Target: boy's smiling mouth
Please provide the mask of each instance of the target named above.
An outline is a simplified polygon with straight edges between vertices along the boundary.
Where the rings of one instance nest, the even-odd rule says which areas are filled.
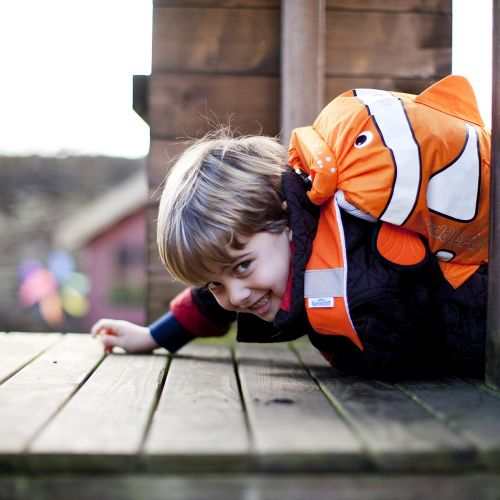
[[[271,302],[271,291],[267,293],[253,304],[249,309],[253,314],[257,315],[261,315],[267,312],[267,310]]]

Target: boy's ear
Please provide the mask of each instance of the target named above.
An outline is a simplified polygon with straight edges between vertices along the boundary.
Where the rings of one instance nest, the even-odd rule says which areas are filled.
[[[282,202],[282,206],[283,210],[287,211],[286,210],[288,209],[287,202],[286,200]]]

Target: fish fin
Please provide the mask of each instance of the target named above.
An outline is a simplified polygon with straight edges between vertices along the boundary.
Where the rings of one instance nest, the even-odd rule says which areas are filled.
[[[451,286],[456,289],[466,281],[479,267],[479,265],[468,265],[456,264],[451,262],[439,261],[438,263],[444,276]]]
[[[477,102],[473,88],[465,77],[456,75],[449,75],[431,86],[415,97],[414,101],[420,103],[447,114],[475,124],[484,128],[485,125],[479,111]]]
[[[378,254],[386,261],[400,269],[405,269],[418,268],[426,262],[428,257],[428,250],[420,236],[416,233],[403,227],[384,222],[377,227],[375,234],[375,248]]]
[[[308,194],[310,201],[319,206],[335,194],[337,183],[337,171],[334,154],[318,132],[311,126],[295,128],[292,132],[289,150],[289,163],[294,169],[298,169],[305,173],[310,175],[312,179],[312,187]]]

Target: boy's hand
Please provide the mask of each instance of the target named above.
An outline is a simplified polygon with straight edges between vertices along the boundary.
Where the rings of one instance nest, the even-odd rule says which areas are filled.
[[[151,335],[149,329],[124,320],[102,319],[93,325],[90,333],[93,338],[98,338],[103,342],[105,353],[110,353],[115,345],[124,349],[128,352],[147,352],[159,347]]]

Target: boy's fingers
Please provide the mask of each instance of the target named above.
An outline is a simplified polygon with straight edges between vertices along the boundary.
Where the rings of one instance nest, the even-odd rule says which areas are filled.
[[[119,345],[119,341],[116,335],[104,335],[102,338],[102,342],[104,345],[106,351],[106,348],[111,348]]]
[[[99,320],[98,322],[93,325],[90,332],[92,337],[94,337],[98,335],[105,324],[103,320]]]
[[[95,338],[96,336],[101,335],[115,335],[115,336],[119,334],[118,329],[112,328],[108,320],[100,320],[92,327],[91,332],[91,336]]]

